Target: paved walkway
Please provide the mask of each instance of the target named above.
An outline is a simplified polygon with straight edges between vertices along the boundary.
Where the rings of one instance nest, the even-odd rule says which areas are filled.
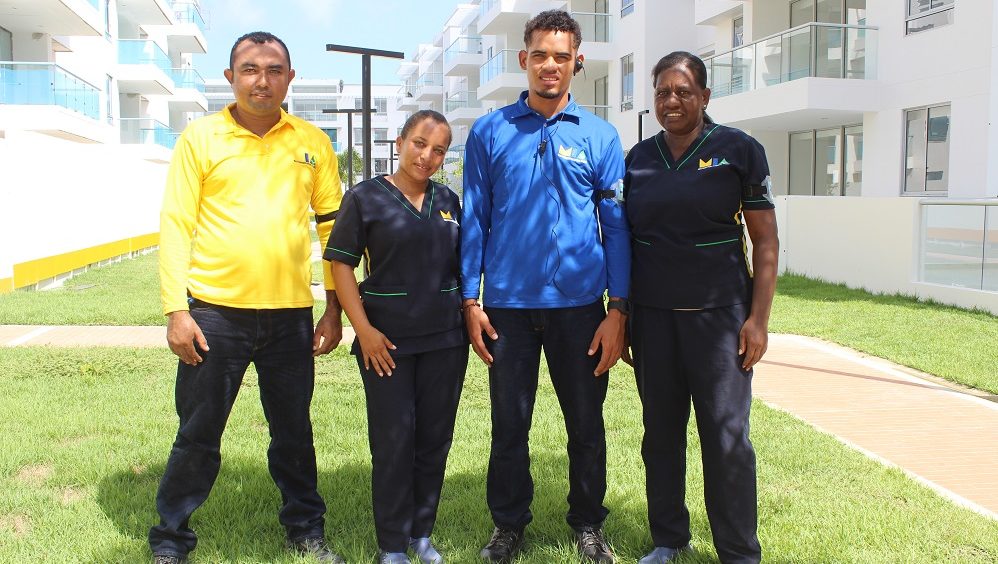
[[[916,376],[911,370],[840,347],[809,338],[787,335],[772,335],[769,352],[757,368],[754,384],[755,395],[769,405],[786,411],[885,464],[898,466],[911,476],[959,504],[998,520],[998,398],[971,391],[959,390],[935,379]],[[0,346],[108,346],[161,347],[165,345],[165,327],[88,327],[0,326]],[[344,328],[344,342],[352,341],[354,335],[350,328]]]

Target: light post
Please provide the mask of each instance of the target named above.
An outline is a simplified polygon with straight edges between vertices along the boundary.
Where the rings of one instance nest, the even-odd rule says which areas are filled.
[[[365,112],[363,109],[323,109],[321,113],[328,114],[347,114],[347,145],[346,155],[348,162],[348,173],[349,177],[347,183],[348,188],[353,187],[353,165],[352,156],[353,152],[352,137],[353,130],[352,125],[352,114]],[[367,113],[369,118],[369,113],[374,110],[369,109]],[[369,178],[369,174],[365,179]]]
[[[371,57],[376,56],[389,58],[404,59],[404,53],[390,51],[332,44],[326,44],[326,51],[356,54],[362,55],[362,128],[364,137],[363,144],[364,180],[371,178],[371,118],[370,114],[371,106]]]

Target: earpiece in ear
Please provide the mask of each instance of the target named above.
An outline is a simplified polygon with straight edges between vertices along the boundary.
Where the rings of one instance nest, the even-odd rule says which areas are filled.
[[[577,75],[578,73],[584,69],[583,62],[581,58],[576,58],[575,63],[573,74],[573,75]]]

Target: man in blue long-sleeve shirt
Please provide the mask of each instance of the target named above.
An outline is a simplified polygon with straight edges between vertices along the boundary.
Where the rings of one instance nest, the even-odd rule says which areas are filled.
[[[474,350],[489,366],[492,407],[492,440],[487,489],[488,502],[496,528],[481,557],[496,562],[510,562],[522,547],[524,527],[530,522],[533,487],[529,466],[528,439],[542,347],[567,426],[569,465],[568,523],[574,530],[581,555],[587,561],[614,562],[614,557],[601,532],[608,510],[602,505],[606,489],[606,450],[602,408],[607,390],[608,369],[619,359],[623,347],[630,265],[630,244],[627,224],[619,198],[620,181],[624,173],[623,154],[618,135],[611,125],[578,106],[568,91],[572,76],[582,68],[581,33],[577,22],[563,11],[543,12],[527,23],[519,60],[528,77],[528,90],[514,103],[476,120],[466,144],[463,215],[461,225],[462,293],[466,324]],[[484,274],[484,310],[477,302]],[[609,289],[609,301],[605,311],[602,298]]]

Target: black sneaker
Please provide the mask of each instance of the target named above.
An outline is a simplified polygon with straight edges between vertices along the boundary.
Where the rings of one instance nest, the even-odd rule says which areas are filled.
[[[614,564],[615,558],[603,534],[602,529],[598,528],[596,529],[583,529],[575,533],[578,549],[584,562],[593,562],[603,564]]]
[[[289,539],[286,544],[289,549],[298,554],[313,557],[319,562],[337,564],[345,564],[345,560],[330,549],[323,537],[304,537],[295,539]]]
[[[188,560],[186,556],[179,556],[171,554],[153,554],[152,564],[187,564]]]
[[[524,540],[523,530],[519,531],[513,529],[501,527],[496,527],[490,540],[485,546],[480,553],[481,558],[488,561],[506,564],[512,562],[523,546]]]

